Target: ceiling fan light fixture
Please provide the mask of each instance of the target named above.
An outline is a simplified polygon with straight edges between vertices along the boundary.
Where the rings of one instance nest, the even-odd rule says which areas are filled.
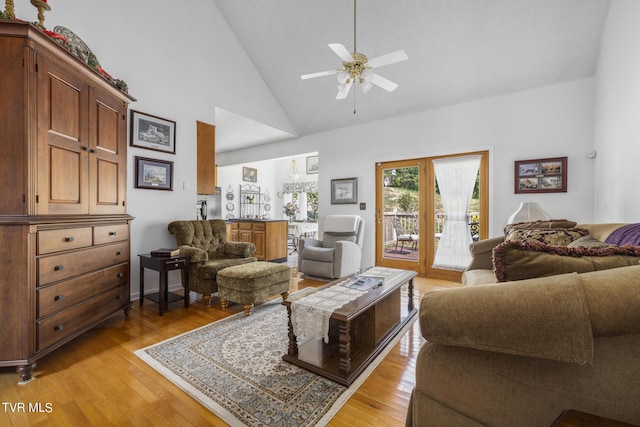
[[[342,70],[337,73],[337,79],[339,84],[343,85],[347,83],[349,78],[350,78],[350,74],[346,70]]]
[[[379,67],[392,64],[409,59],[405,51],[399,50],[385,55],[379,56],[369,60],[366,55],[357,52],[356,37],[356,0],[354,0],[354,45],[352,54],[342,43],[331,43],[327,46],[342,60],[342,67],[341,69],[302,75],[301,78],[306,79],[336,74],[338,83],[338,93],[335,99],[345,99],[349,93],[353,84],[361,84],[364,93],[368,92],[374,85],[391,92],[397,88],[397,84],[375,73],[374,70]]]
[[[374,73],[372,69],[370,68],[366,68],[361,72],[360,76],[363,83],[371,83]]]

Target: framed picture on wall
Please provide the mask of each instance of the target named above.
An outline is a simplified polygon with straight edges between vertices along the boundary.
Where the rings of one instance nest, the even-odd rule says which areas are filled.
[[[135,163],[136,171],[135,186],[136,188],[173,191],[173,162],[153,159],[135,156]]]
[[[176,123],[177,122],[133,110],[131,112],[131,125],[130,146],[143,148],[175,154],[175,145]]]
[[[318,156],[311,156],[306,158],[306,173],[309,174],[318,174],[319,169]]]
[[[515,161],[515,181],[514,185],[516,194],[529,193],[542,193],[563,192],[567,192],[567,157],[558,157],[556,158],[551,158]]]
[[[357,204],[357,178],[346,178],[344,179],[331,179],[331,204]]]
[[[250,182],[257,182],[257,169],[253,168],[245,167],[243,167],[242,177],[243,181]]]

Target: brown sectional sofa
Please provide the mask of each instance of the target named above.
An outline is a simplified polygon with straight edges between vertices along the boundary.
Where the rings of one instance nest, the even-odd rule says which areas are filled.
[[[427,341],[419,353],[416,363],[416,385],[412,394],[406,426],[550,426],[563,410],[574,409],[629,423],[640,425],[640,267],[635,250],[622,256],[629,266],[577,273],[566,273],[496,284],[491,255],[494,247],[502,243],[505,238],[495,238],[474,243],[471,248],[474,259],[463,276],[465,287],[428,293],[421,300],[419,318],[422,334]],[[598,240],[603,241],[623,224],[578,225]]]

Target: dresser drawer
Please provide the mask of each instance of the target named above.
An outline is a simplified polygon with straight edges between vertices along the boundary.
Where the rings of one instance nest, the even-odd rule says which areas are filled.
[[[126,262],[128,262],[129,256],[129,252],[128,242],[123,242],[105,246],[93,247],[82,251],[42,257],[37,260],[37,286],[42,286],[49,283],[52,283],[76,276]]]
[[[73,228],[38,231],[38,254],[44,254],[80,248],[84,247],[88,247],[92,245],[92,227],[84,227],[80,228]]]
[[[98,245],[120,241],[124,241],[129,239],[129,228],[128,224],[115,224],[113,225],[97,226],[93,228],[93,239],[94,245]]]
[[[238,224],[238,228],[241,230],[251,230],[252,228],[252,223],[248,222],[242,222]]]
[[[86,326],[105,318],[108,315],[126,307],[129,303],[129,289],[125,283],[94,298],[55,315],[36,322],[37,336],[37,351],[40,351],[79,331],[86,329]]]
[[[266,224],[264,223],[253,223],[253,225],[252,229],[258,231],[262,231],[266,230]]]
[[[129,264],[125,263],[117,266],[112,267],[52,285],[37,289],[37,302],[38,318],[42,318],[61,311],[78,304],[83,301],[94,297],[113,287],[120,286],[128,282],[129,278]]]

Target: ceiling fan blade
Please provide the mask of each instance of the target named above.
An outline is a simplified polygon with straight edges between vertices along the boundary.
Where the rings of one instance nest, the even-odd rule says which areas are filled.
[[[308,79],[325,76],[331,75],[335,75],[337,72],[337,70],[328,70],[330,71],[325,71],[314,73],[309,74],[301,75],[301,79],[305,80]]]
[[[368,66],[374,68],[383,66],[403,61],[408,59],[408,56],[404,50],[400,50],[384,55],[376,57],[372,59],[368,60]]]
[[[353,84],[353,82],[350,82],[343,85],[338,85],[338,93],[336,97],[336,99],[345,99],[348,95]]]
[[[399,85],[375,73],[371,79],[371,83],[389,92],[391,92],[395,90]]]
[[[339,43],[332,43],[328,45],[340,59],[344,62],[353,62],[354,60],[351,54],[344,45],[343,45]]]

